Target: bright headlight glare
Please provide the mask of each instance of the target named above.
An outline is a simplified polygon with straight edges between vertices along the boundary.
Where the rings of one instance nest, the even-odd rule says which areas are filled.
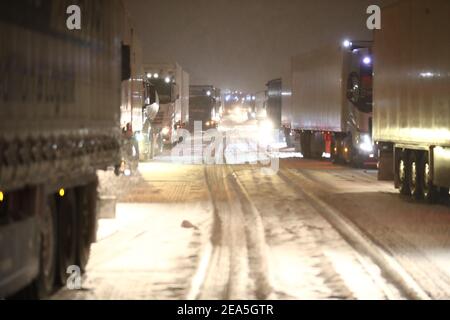
[[[138,133],[136,134],[136,138],[138,141],[142,141],[144,138],[143,134],[142,133]]]
[[[366,134],[362,135],[362,140],[365,144],[366,143],[372,144],[372,140],[369,134]]]
[[[170,128],[168,127],[164,127],[162,130],[162,134],[165,135],[166,135],[170,132]]]
[[[372,140],[369,134],[362,134],[360,138],[361,138],[361,143],[359,146],[360,149],[365,152],[373,152],[373,149]]]
[[[273,123],[271,121],[267,120],[262,122],[261,123],[260,127],[263,131],[264,130],[268,131],[273,130]]]
[[[360,146],[359,146],[362,151],[367,152],[371,152],[373,151],[373,147],[372,144],[368,143],[361,143]]]

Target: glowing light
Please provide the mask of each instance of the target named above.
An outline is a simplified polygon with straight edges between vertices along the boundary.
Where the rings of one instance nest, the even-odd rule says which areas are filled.
[[[365,152],[372,153],[373,151],[373,147],[372,143],[371,138],[368,134],[363,134],[361,137],[362,142],[359,146],[360,149]]]
[[[345,153],[348,153],[348,149],[347,146],[344,150]]]
[[[65,193],[65,190],[62,188],[61,188],[58,193],[60,197],[64,197]]]
[[[420,73],[420,76],[423,78],[432,78],[436,75],[434,73],[430,72],[424,72]]]
[[[163,135],[167,135],[170,131],[170,128],[168,127],[164,127],[161,132],[162,132]]]
[[[350,48],[352,46],[352,42],[348,40],[344,40],[343,42],[343,46],[346,48]]]
[[[0,191],[0,202],[3,202],[4,200],[4,193]]]
[[[166,77],[165,80],[166,83],[170,83],[170,77]]]
[[[154,73],[153,77],[156,79],[160,78],[159,77],[159,74],[158,73]]]
[[[206,92],[207,96],[211,96],[211,91],[209,90]]]
[[[151,73],[147,73],[147,78],[151,79],[152,78],[152,74]]]
[[[372,63],[372,59],[371,58],[367,56],[367,57],[364,58],[363,61],[364,64],[369,65]]]
[[[144,139],[144,137],[142,133],[137,133],[136,136],[137,141],[143,141]]]

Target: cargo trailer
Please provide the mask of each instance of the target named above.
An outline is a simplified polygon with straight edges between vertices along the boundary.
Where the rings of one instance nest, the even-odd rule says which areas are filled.
[[[296,140],[300,141],[301,151],[306,158],[330,157],[336,162],[340,161],[357,165],[375,163],[376,154],[371,135],[372,117],[372,64],[371,43],[367,41],[346,41],[346,45],[333,44],[293,57],[291,62],[292,70],[292,104],[289,112],[291,129],[295,132]]]
[[[401,193],[419,199],[436,200],[440,194],[447,198],[450,185],[450,40],[450,2],[446,0],[403,0],[382,9],[383,27],[375,32],[374,39],[374,118],[373,133],[379,147],[379,179],[394,179],[395,185]]]

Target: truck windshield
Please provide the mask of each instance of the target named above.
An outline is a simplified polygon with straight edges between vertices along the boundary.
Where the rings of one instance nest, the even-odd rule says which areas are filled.
[[[212,110],[215,104],[213,97],[200,96],[198,97],[191,97],[189,101],[190,102],[189,109],[189,116],[191,121],[206,121],[211,120]]]
[[[166,83],[164,79],[153,79],[151,82],[155,87],[159,97],[160,103],[161,104],[166,104],[174,102],[176,98],[173,93],[175,92],[174,88],[175,84],[173,83]]]

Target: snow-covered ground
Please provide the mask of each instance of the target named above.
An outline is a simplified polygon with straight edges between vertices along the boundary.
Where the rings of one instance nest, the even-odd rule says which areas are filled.
[[[254,148],[256,142],[251,132],[259,130],[252,124],[245,123],[233,128],[229,122],[230,130],[242,130],[244,139],[226,141],[224,159],[227,164],[202,164],[202,151],[208,148],[201,136],[191,140],[195,152],[174,157],[167,151],[153,161],[140,164],[139,171],[131,177],[115,177],[110,173],[100,174],[100,189],[102,193],[116,196],[116,215],[99,221],[98,242],[93,245],[90,260],[83,281],[83,290],[62,289],[53,298],[58,299],[359,299],[450,298],[450,208],[446,206],[431,206],[402,199],[390,183],[376,181],[376,171],[336,166],[326,161],[305,160],[294,149],[265,147],[263,151]],[[275,158],[279,167],[268,169]]]

